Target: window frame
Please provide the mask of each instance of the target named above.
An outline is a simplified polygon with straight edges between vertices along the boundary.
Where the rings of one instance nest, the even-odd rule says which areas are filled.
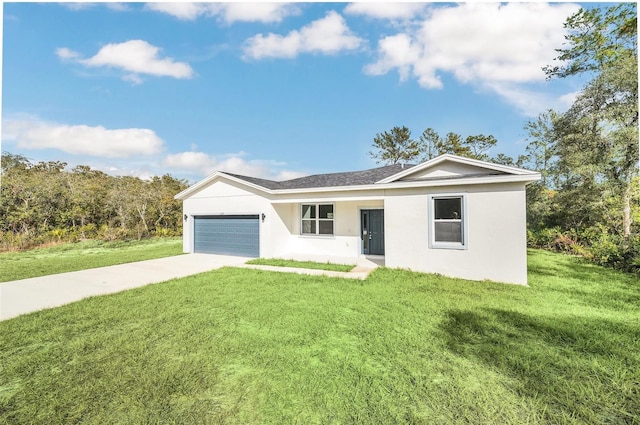
[[[299,232],[300,236],[311,237],[335,237],[335,203],[322,202],[320,203],[301,203],[299,208],[300,214],[300,230]],[[315,207],[315,218],[304,219],[303,215],[303,211],[305,206],[311,206]],[[332,218],[320,218],[320,206],[331,206],[332,213]],[[303,233],[303,221],[313,221],[315,225],[315,233]],[[320,222],[332,222],[332,233],[320,233]]]
[[[468,208],[467,197],[465,193],[444,193],[442,194],[437,194],[429,195],[428,200],[429,226],[429,248],[434,249],[445,249],[464,250],[468,249]],[[443,220],[436,220],[435,215],[435,202],[440,199],[460,199],[461,203],[461,216],[458,220],[461,224],[461,232],[462,242],[451,242],[435,241],[435,226],[437,222]],[[449,222],[453,221],[447,220]]]

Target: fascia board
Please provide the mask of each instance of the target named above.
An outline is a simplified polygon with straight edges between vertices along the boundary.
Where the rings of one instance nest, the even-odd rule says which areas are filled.
[[[188,187],[179,193],[174,196],[174,199],[179,200],[183,200],[191,194],[195,192],[201,188],[205,186],[212,181],[222,173],[216,171],[203,179]]]
[[[187,198],[187,197],[205,187],[217,179],[222,178],[233,181],[244,186],[250,187],[257,190],[271,194],[272,192],[271,190],[266,188],[243,180],[227,174],[226,173],[217,171],[200,181],[184,190],[178,194],[174,196],[174,199],[179,200],[183,200]]]
[[[445,154],[413,167],[409,168],[379,181],[375,184],[382,184],[394,182],[407,176],[437,165],[442,162],[449,161],[458,163],[506,173],[512,175],[528,175],[533,176],[538,173],[528,170],[488,162],[449,154]]]
[[[308,193],[306,197],[304,194],[299,194],[299,196],[283,198],[277,197],[271,200],[271,204],[286,204],[311,203],[343,202],[352,202],[357,201],[361,202],[368,201],[381,201],[385,199],[384,190],[381,191],[378,187],[378,192],[382,192],[382,193],[375,195],[365,193],[361,193],[356,195],[352,195],[329,198],[326,196],[320,198],[318,193]]]
[[[253,184],[221,172],[216,172],[204,179],[174,196],[175,200],[183,200],[193,193],[198,191],[218,178],[224,178],[245,186],[250,187],[270,195],[301,194],[307,194],[333,192],[364,191],[387,189],[391,189],[452,186],[518,182],[529,183],[540,180],[541,176],[540,173],[527,171],[526,174],[515,175],[513,174],[507,175],[480,177],[477,176],[468,178],[405,182],[377,183],[366,185],[331,187],[308,188],[300,189],[285,189],[271,190],[255,184]]]

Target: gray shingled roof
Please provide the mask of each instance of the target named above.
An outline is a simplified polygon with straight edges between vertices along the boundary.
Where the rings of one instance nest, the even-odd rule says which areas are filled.
[[[319,174],[283,181],[275,181],[245,176],[229,173],[224,173],[226,174],[271,190],[292,189],[301,189],[325,187],[355,186],[362,185],[369,185],[414,166],[415,165],[404,165],[397,164],[361,171],[335,173],[325,174]]]

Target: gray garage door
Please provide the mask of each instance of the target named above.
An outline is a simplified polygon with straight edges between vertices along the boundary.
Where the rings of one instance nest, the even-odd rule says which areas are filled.
[[[207,253],[253,257],[259,257],[259,219],[258,215],[214,215],[210,216],[198,216],[194,217],[194,251],[197,253]]]

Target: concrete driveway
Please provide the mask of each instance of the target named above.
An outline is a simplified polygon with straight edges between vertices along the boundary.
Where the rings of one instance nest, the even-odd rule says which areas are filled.
[[[59,306],[93,296],[113,293],[175,278],[179,278],[216,269],[225,266],[235,266],[243,264],[250,258],[207,254],[187,254],[177,256],[85,270],[0,283],[0,320],[4,320],[35,311]]]

